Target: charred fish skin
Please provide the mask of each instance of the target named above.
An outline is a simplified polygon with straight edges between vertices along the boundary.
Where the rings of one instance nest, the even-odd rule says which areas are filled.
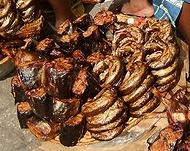
[[[102,10],[104,11],[101,11],[95,15],[94,20],[95,24],[99,26],[104,26],[102,25],[106,26],[109,26],[114,23],[117,19],[117,17],[110,11]]]
[[[15,56],[15,62],[14,60],[15,65],[17,68],[22,67],[26,65],[30,65],[29,64],[37,62],[39,59],[37,55],[35,53],[24,50],[18,50]]]
[[[97,25],[90,25],[92,26],[88,27],[88,29],[84,32],[82,34],[85,40],[86,40],[90,42],[90,40],[95,39],[93,40],[98,40],[95,38],[99,38],[100,36],[99,30]]]
[[[172,74],[177,70],[180,70],[178,69],[179,65],[179,60],[180,59],[176,58],[172,65],[168,67],[158,70],[153,70],[151,71],[153,75],[159,78],[160,76],[160,78],[168,76]]]
[[[36,116],[40,117],[40,118],[49,120],[52,116],[53,108],[52,106],[53,102],[52,97],[48,95],[45,91],[43,87],[39,87],[39,88],[28,91],[26,91],[26,95],[28,98],[30,104],[32,108],[32,109]]]
[[[118,81],[122,80],[121,78],[123,77],[124,71],[124,65],[121,60],[121,59],[115,56],[109,56],[107,55],[105,59],[101,61],[94,65],[93,69],[91,70],[93,71],[95,75],[99,76],[99,80],[101,84],[101,87],[106,87],[106,85],[110,85],[114,86],[117,85]]]
[[[129,104],[131,110],[133,111],[134,109],[134,111],[139,109],[146,105],[153,97],[154,96],[152,92],[150,91],[152,90],[148,90],[145,94],[134,102]]]
[[[60,35],[70,34],[73,33],[73,26],[70,20],[69,19],[65,20],[62,24],[60,24],[57,30],[57,33]]]
[[[84,54],[81,50],[77,49],[79,50],[75,50],[72,54],[72,56],[77,64],[82,64],[80,65],[86,64],[86,59]]]
[[[126,112],[124,112],[123,115],[116,120],[108,124],[100,126],[97,126],[97,127],[93,125],[89,125],[91,124],[87,123],[87,128],[89,132],[96,133],[103,132],[114,129],[115,128],[125,123],[126,121],[127,123],[128,117],[128,113]]]
[[[80,114],[78,114],[74,117],[70,118],[67,122],[66,120],[65,127],[63,127],[60,134],[59,139],[62,145],[63,144],[65,146],[75,146],[78,142],[83,136],[85,131],[85,120],[84,115],[83,115],[79,113]]]
[[[172,82],[175,78],[176,79],[179,74],[178,72],[180,71],[175,71],[174,73],[165,77],[158,78],[156,82],[158,86],[159,85],[160,86],[165,85]]]
[[[114,36],[112,43],[112,47],[115,52],[118,49],[122,49],[122,47],[125,51],[125,46],[128,45],[130,44],[128,43],[133,43],[134,45],[134,43],[138,44],[138,45],[143,43],[144,39],[143,38],[143,32],[138,27],[132,26],[128,26],[126,27],[122,27],[115,31]],[[133,52],[134,54],[134,51]]]
[[[159,106],[160,102],[155,96],[153,99],[152,99],[148,102],[141,108],[135,111],[131,111],[130,114],[134,117],[139,117],[146,113],[150,113],[151,112]]]
[[[157,51],[153,53],[149,55],[150,54],[147,55],[145,59],[147,62],[148,63],[149,63],[156,60],[156,59],[161,57],[162,53],[162,51]]]
[[[148,69],[146,65],[139,62],[138,62],[132,67],[134,67],[134,71],[131,72],[133,73],[131,73],[129,78],[128,79],[126,75],[123,81],[119,87],[119,91],[124,95],[130,94],[133,90],[139,86],[142,81],[144,76],[146,76],[147,70]],[[128,72],[130,72],[129,70]]]
[[[40,17],[32,22],[25,24],[20,28],[21,29],[17,31],[16,34],[19,38],[23,39],[32,38],[36,38],[36,40],[41,33],[44,26],[44,19],[42,15]]]
[[[38,19],[39,16],[40,18],[41,12],[40,8],[39,10],[38,2],[35,0],[25,0],[27,1],[21,0],[17,0],[16,3],[16,8],[20,11],[22,19],[25,23],[28,23],[33,21],[37,19]]]
[[[17,106],[17,114],[18,120],[20,124],[20,128],[23,129],[24,129],[28,128],[27,123],[27,122],[29,119],[30,118],[34,115],[31,107],[28,102],[23,102],[25,101],[18,103]]]
[[[13,23],[16,17],[16,13],[15,12],[11,12],[9,13],[8,13],[6,17],[2,18],[0,21],[0,32],[2,32],[11,28],[11,26]]]
[[[17,0],[16,7],[19,9],[23,10],[27,9],[28,6],[31,6],[34,1],[35,0],[25,0],[27,1],[23,0]]]
[[[95,52],[93,53],[87,57],[87,63],[91,64],[89,65],[94,65],[101,61],[102,61],[106,58],[105,57],[101,52]]]
[[[159,77],[164,77],[169,75],[176,71],[178,67],[179,61],[179,60],[177,57],[174,62],[173,62],[171,66],[158,70],[153,70],[151,71],[154,76]]]
[[[101,88],[101,87],[97,78],[87,70],[86,75],[86,77],[85,81],[87,84],[86,88],[82,90],[85,92],[81,95],[78,96],[81,97],[82,101],[83,101],[83,105],[89,97],[94,97],[100,92]],[[80,80],[82,78],[81,76]]]
[[[27,9],[28,10],[23,10],[21,13],[22,19],[24,23],[31,23],[36,20],[41,16],[41,10],[37,8],[39,7],[36,5],[34,6],[32,6]]]
[[[107,141],[111,140],[121,134],[125,127],[125,125],[123,124],[119,126],[114,129],[103,132],[95,133],[91,133],[91,136],[95,139],[102,141]]]
[[[96,95],[92,101],[89,101],[84,104],[82,108],[82,113],[83,111],[84,115],[88,117],[89,116],[93,116],[97,114],[98,113],[106,111],[110,106],[112,106],[115,101],[116,97],[116,91],[113,87],[109,86],[110,87],[107,87],[103,89]]]
[[[170,23],[168,21],[164,20],[160,20],[158,21],[154,18],[149,18],[144,22],[146,22],[144,27],[145,29],[145,33],[146,41],[153,39],[156,33],[156,37],[157,36],[164,41],[169,42],[171,42],[171,40],[173,37],[172,27]]]
[[[169,43],[167,48],[164,50],[162,55],[159,59],[159,61],[155,61],[150,63],[149,66],[153,69],[161,69],[165,67],[168,67],[172,63],[179,51],[174,44],[171,44]]]
[[[131,93],[129,95],[123,96],[123,98],[126,103],[130,103],[134,102],[134,101],[142,96],[152,85],[154,81],[154,77],[152,75],[148,75],[147,77],[139,87]]]
[[[2,0],[1,2],[2,8],[0,10],[0,19],[6,16],[7,16],[7,15],[10,11],[12,9],[13,5],[14,4],[12,0]]]
[[[157,89],[162,93],[168,91],[169,91],[174,88],[177,84],[179,80],[179,78],[175,79],[169,83],[165,85],[161,86],[157,86]]]
[[[143,33],[141,29],[135,26],[130,26],[130,25],[126,28],[127,32],[131,35],[131,38],[129,38],[133,41],[136,41],[136,43],[143,43],[144,42],[144,38]]]
[[[77,48],[78,44],[79,42],[80,44],[81,37],[82,37],[80,33],[76,31],[74,31],[74,32],[68,35],[67,33],[67,35],[63,35],[59,38],[56,39],[57,42],[61,48],[61,51],[65,53],[64,54],[68,56],[69,55]]]
[[[121,99],[117,99],[113,105],[105,111],[96,115],[89,117],[87,117],[87,123],[91,125],[91,126],[95,126],[95,127],[108,124],[114,121],[124,113],[124,101]]]
[[[88,86],[88,82],[87,80],[88,76],[87,74],[87,70],[86,68],[82,68],[79,72],[76,78],[75,77],[75,81],[73,85],[72,92],[75,94],[80,96],[80,95],[84,94],[84,93]]]
[[[53,48],[54,50],[55,43],[53,39],[49,38],[46,38],[42,40],[37,44],[36,48],[36,52],[37,50],[38,52],[48,54]]]
[[[76,19],[73,23],[73,25],[77,27],[77,29],[81,32],[82,31],[86,31],[88,28],[89,27],[94,23],[94,21],[91,15],[89,14],[83,14],[82,16]]]
[[[45,64],[45,78],[44,87],[47,92],[54,97],[65,98],[67,98],[71,96],[71,85],[73,84],[73,80],[71,76],[74,68],[73,64],[73,60],[70,58],[58,58],[49,63]]]
[[[52,140],[54,138],[59,135],[61,129],[61,125],[60,123],[56,123],[49,121],[50,122],[43,120],[42,120],[36,117],[34,117],[30,118],[27,122],[27,125],[31,133],[35,136],[40,140],[47,141]]]
[[[14,76],[11,81],[11,92],[15,100],[15,104],[16,104],[23,101],[27,99],[27,97],[26,97],[24,88],[23,88],[21,83],[18,77],[19,76]]]
[[[88,28],[85,32],[82,33],[83,38],[82,43],[81,47],[80,45],[82,51],[83,51],[84,54],[88,56],[89,55],[93,52],[94,47],[100,39],[101,38],[100,35],[101,37],[100,32],[98,26],[93,24],[94,25],[92,25],[89,27]]]
[[[161,51],[163,53],[164,50],[167,49],[167,45],[163,40],[158,37],[157,33],[155,33],[155,35],[148,40],[144,45],[144,49],[148,51],[148,52],[152,52],[152,54],[156,52]]]
[[[56,122],[63,123],[69,119],[69,118],[74,116],[79,112],[80,104],[80,100],[76,98],[67,99],[63,99],[55,98],[53,100],[53,110],[52,117],[51,119]]]
[[[17,14],[12,24],[11,23],[11,27],[5,30],[6,32],[6,33],[10,34],[15,35],[18,30],[20,29],[23,24],[23,23],[19,14],[17,12]]]
[[[122,75],[123,75],[124,65],[119,58],[115,57],[110,57],[109,59],[111,64],[109,68],[108,76],[105,81],[102,85],[102,87],[105,87],[107,85],[113,85],[118,82]]]
[[[99,42],[101,39],[100,31],[97,25],[92,24],[91,26],[87,28],[87,30],[82,33],[82,38],[81,42],[79,46],[82,51],[85,55],[86,56],[92,55],[90,54],[97,51],[97,50],[100,51]]]
[[[180,123],[174,123],[170,125],[162,130],[161,131],[159,135],[159,138],[149,146],[149,150],[152,151],[157,151],[161,149],[162,150],[174,150],[178,141],[181,139],[182,139],[183,135],[183,131],[184,131]]]
[[[33,63],[22,67],[18,67],[17,70],[17,72],[18,76],[22,83],[24,88],[27,90],[35,89],[36,88],[40,86],[41,86],[41,82],[42,70],[43,62],[35,62],[37,63]]]

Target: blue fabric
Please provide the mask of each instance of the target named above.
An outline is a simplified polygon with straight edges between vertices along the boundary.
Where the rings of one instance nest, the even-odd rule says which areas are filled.
[[[153,0],[154,12],[154,16],[159,19],[169,19],[174,27],[175,27],[175,23],[181,11],[184,1],[188,3],[190,3],[190,0]]]

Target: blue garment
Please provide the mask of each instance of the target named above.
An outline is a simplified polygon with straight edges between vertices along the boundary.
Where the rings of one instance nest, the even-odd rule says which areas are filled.
[[[169,19],[174,27],[175,27],[175,23],[180,13],[184,2],[190,3],[190,0],[153,0],[154,12],[155,17],[159,19]]]

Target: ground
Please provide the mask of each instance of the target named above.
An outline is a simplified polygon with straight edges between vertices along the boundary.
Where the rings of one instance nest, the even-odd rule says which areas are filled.
[[[0,151],[28,151],[32,150],[40,145],[40,141],[39,143],[28,131],[20,129],[19,124],[17,118],[16,108],[14,104],[14,100],[11,94],[11,89],[10,84],[11,78],[8,78],[8,79],[1,81],[0,82]]]

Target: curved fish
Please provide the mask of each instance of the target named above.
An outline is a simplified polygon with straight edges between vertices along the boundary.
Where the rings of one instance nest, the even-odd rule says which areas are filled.
[[[111,106],[112,106],[115,101],[117,94],[116,96],[116,92],[115,89],[111,87],[107,87],[107,88],[102,89],[94,98],[93,100],[85,103],[82,108],[82,112],[88,117],[89,116],[93,116],[97,114],[105,111]]]
[[[141,116],[145,113],[150,113],[151,112],[159,106],[160,102],[155,96],[152,100],[151,100],[141,108],[135,111],[131,111],[130,113],[133,117],[137,117]]]
[[[91,125],[92,126],[99,126],[108,124],[114,121],[123,114],[124,110],[124,105],[125,107],[123,99],[117,99],[114,104],[105,111],[101,113],[99,113],[96,115],[89,117],[87,117],[87,123]]]
[[[178,82],[180,80],[175,78],[173,81],[165,85],[161,86],[157,86],[157,88],[161,93],[164,92],[169,91],[174,88],[177,84]]]
[[[145,94],[134,102],[129,104],[130,107],[132,111],[135,111],[141,108],[151,100],[153,96],[153,94],[149,89]]]
[[[13,5],[13,4],[12,0],[2,0],[0,1],[1,5],[2,6],[4,6],[0,8],[0,19],[6,16],[7,16],[7,15],[10,11]]]
[[[13,22],[15,18],[16,17],[15,12],[12,12],[8,14],[9,15],[5,17],[3,22],[1,26],[0,27],[0,31],[3,31],[8,28],[12,26],[11,25]]]
[[[108,57],[109,61],[108,68],[108,72],[107,77],[101,86],[103,87],[109,84],[111,85],[116,83],[120,78],[123,72],[123,65],[119,58],[118,57],[110,56]]]
[[[21,10],[24,10],[31,6],[31,4],[35,1],[33,0],[18,0],[16,4],[16,7]]]
[[[178,73],[177,69],[175,72],[171,74],[166,76],[167,77],[162,77],[157,80],[156,83],[160,86],[166,85],[167,84],[171,82],[177,77]]]
[[[169,66],[175,58],[178,53],[179,53],[179,49],[174,45],[176,44],[169,43],[167,49],[164,49],[164,50],[161,57],[157,60],[150,63],[149,66],[153,69],[161,69]]]
[[[33,12],[34,12],[36,7],[34,6],[32,6],[27,9],[23,11],[22,12],[22,18],[24,18],[24,19],[29,17],[32,16]]]
[[[126,103],[130,103],[135,102],[138,98],[142,97],[142,96],[150,87],[153,83],[154,79],[155,78],[151,75],[148,75],[147,77],[139,87],[131,93],[127,95],[123,96],[123,98]]]
[[[95,139],[102,141],[107,141],[111,140],[116,137],[120,134],[121,134],[125,127],[125,124],[123,124],[119,126],[114,129],[103,132],[95,133],[91,133],[91,136]]]
[[[153,52],[152,54],[146,56],[145,59],[148,63],[149,63],[156,60],[161,57],[162,53],[162,51],[155,51],[157,52]]]
[[[173,71],[174,73],[177,67],[178,67],[179,59],[180,58],[176,58],[174,62],[172,63],[173,64],[168,67],[158,70],[152,70],[151,73],[155,76],[159,77],[163,77],[173,73]]]
[[[128,115],[125,111],[121,117],[120,117],[115,121],[111,123],[104,125],[96,127],[92,126],[94,125],[87,124],[87,128],[90,132],[99,133],[97,132],[102,132],[114,129],[122,124],[123,124],[127,121],[128,117]]]
[[[14,20],[10,28],[5,31],[8,33],[14,33],[19,30],[22,24],[22,22],[20,17],[17,13],[17,15]]]
[[[130,74],[130,77],[126,78],[126,76],[123,81],[119,87],[119,91],[124,95],[130,94],[132,91],[140,85],[142,81],[144,76],[146,75],[147,71],[147,66],[144,64],[140,62],[137,62],[134,66],[133,65],[134,69]]]

